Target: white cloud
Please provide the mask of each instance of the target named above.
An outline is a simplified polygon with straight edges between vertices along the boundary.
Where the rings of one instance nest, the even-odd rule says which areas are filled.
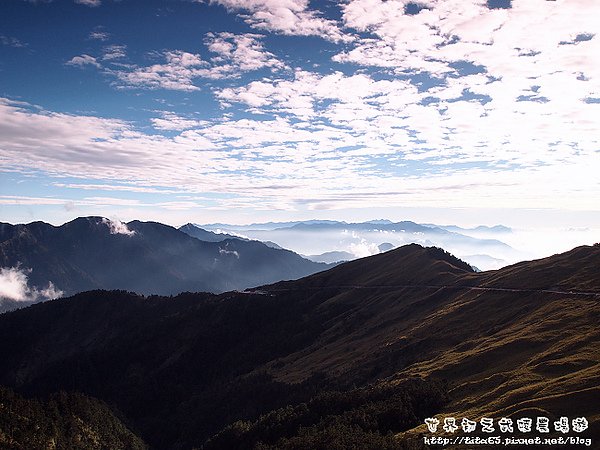
[[[369,243],[365,238],[356,237],[358,240],[358,242],[353,242],[349,244],[348,251],[353,254],[357,258],[359,258],[371,256],[380,253],[378,246],[374,243]]]
[[[242,16],[248,24],[255,28],[288,35],[305,36],[317,36],[334,42],[347,41],[349,37],[342,33],[335,21],[323,17],[317,11],[309,9],[308,0],[211,0],[211,3],[220,4],[229,10],[242,12]]]
[[[265,51],[261,40],[263,36],[255,34],[236,34],[225,32],[215,34],[213,33],[207,33],[206,44],[210,51],[218,54],[219,56],[213,59],[214,64],[213,69],[215,73],[213,77],[217,78],[221,72],[225,76],[232,73],[252,71],[264,68],[280,69],[284,67],[284,64],[276,58],[272,53]],[[220,63],[226,63],[223,65],[217,65]]]
[[[208,63],[197,54],[177,50],[175,51],[167,51],[163,55],[167,63],[153,65],[145,67],[138,67],[131,71],[125,70],[121,70],[113,72],[121,82],[126,86],[142,88],[155,89],[159,88],[183,91],[195,91],[200,89],[194,83],[194,79],[202,76],[209,71],[207,69]]]
[[[128,236],[132,236],[135,235],[135,231],[129,230],[126,224],[117,219],[111,219],[103,218],[102,221],[109,229],[111,234],[120,234]]]
[[[362,74],[347,76],[337,72],[324,76],[298,69],[293,80],[280,79],[256,81],[240,88],[226,88],[217,93],[218,97],[226,102],[236,102],[245,103],[251,107],[264,110],[266,106],[280,112],[289,113],[306,120],[321,115],[337,124],[344,125],[358,118],[371,119],[383,113],[379,108],[383,106],[393,104],[395,111],[404,108],[408,103],[420,101],[421,97],[417,95],[417,88],[405,80],[387,80],[375,81],[370,76]],[[319,106],[322,101],[334,101],[328,107]],[[350,107],[346,115],[339,107]]]
[[[44,289],[38,291],[39,293],[39,297],[50,300],[58,298],[62,296],[63,296],[64,292],[56,288],[52,282],[49,282],[48,286]]]
[[[400,77],[377,81],[368,74],[346,76],[336,72],[326,76],[298,70],[294,78],[254,81],[243,87],[221,89],[217,94],[225,106],[237,103],[246,104],[249,111],[276,116],[292,115],[311,124],[313,132],[324,124],[337,126],[338,144],[322,145],[321,155],[343,147],[352,147],[336,157],[359,156],[387,155],[387,161],[418,162],[425,172],[433,172],[432,167],[445,165],[450,174],[458,164],[475,163],[483,173],[510,168],[514,174],[502,173],[501,177],[514,179],[514,185],[524,186],[524,179],[519,179],[518,170],[549,173],[563,164],[578,167],[580,162],[596,160],[600,141],[595,132],[600,126],[597,104],[586,103],[587,98],[598,97],[600,68],[596,59],[584,56],[597,53],[597,26],[583,3],[560,7],[560,12],[544,13],[545,3],[530,11],[524,3],[512,10],[490,10],[480,2],[466,1],[426,2],[428,8],[413,16],[404,14],[404,1],[355,0],[347,3],[343,10],[347,26],[372,35],[359,40],[354,48],[335,57],[336,61],[390,68]],[[420,90],[403,76],[417,73],[439,78],[435,85]],[[462,70],[482,71],[464,76]],[[531,29],[539,29],[531,39]],[[586,40],[576,39],[585,33]]]
[[[27,275],[22,271],[17,268],[0,268],[0,297],[6,298],[19,301],[28,300],[30,289],[27,284]]]
[[[57,298],[63,295],[63,292],[56,288],[52,282],[49,282],[48,286],[41,290],[34,287],[30,287],[28,283],[28,274],[32,270],[26,270],[19,267],[8,267],[4,268],[0,268],[0,298],[4,298],[16,301],[27,301],[48,300]]]
[[[92,7],[97,7],[101,5],[102,1],[103,0],[75,0],[75,3],[84,5]]]
[[[391,69],[396,74],[424,74],[441,79],[443,84],[428,89],[427,95],[443,100],[460,100],[462,91],[485,96],[490,99],[480,116],[471,121],[472,128],[481,130],[480,135],[485,137],[490,128],[502,129],[497,125],[517,126],[528,123],[531,139],[547,145],[551,140],[542,135],[565,130],[563,123],[573,123],[580,131],[572,133],[573,137],[581,135],[581,128],[589,127],[589,108],[582,105],[588,97],[597,97],[600,90],[600,66],[596,58],[585,57],[600,51],[600,40],[595,36],[600,30],[596,17],[600,14],[600,3],[583,0],[568,2],[513,2],[511,9],[488,9],[485,2],[477,0],[431,0],[421,3],[428,8],[415,15],[404,14],[405,0],[352,0],[343,6],[343,16],[346,26],[366,34],[353,47],[336,55],[334,61]],[[484,73],[465,76],[459,72],[467,63]],[[463,148],[481,144],[473,141],[471,132],[470,139],[456,139]],[[438,103],[429,106],[440,111],[447,108],[447,103]],[[530,101],[537,98],[548,102],[544,105]],[[489,148],[494,148],[496,143],[488,141]],[[577,38],[583,35],[588,36],[586,41]],[[524,143],[519,140],[508,145]],[[564,137],[557,140],[570,141]]]
[[[86,54],[81,54],[83,55],[73,57],[73,58],[64,64],[68,65],[82,67],[89,65],[99,68],[102,66],[97,62],[96,58]]]
[[[233,250],[233,251],[221,248],[219,248],[219,254],[224,255],[232,255],[239,259],[239,254],[237,251]]]
[[[594,119],[590,108],[587,126],[577,125],[578,140],[564,131],[557,144],[547,149],[547,139],[557,139],[563,126],[546,128],[548,117],[535,110],[540,104],[522,101],[522,112],[541,117],[510,125],[477,102],[439,102],[428,105],[419,104],[420,93],[405,80],[374,80],[368,76],[319,75],[301,72],[294,81],[269,81],[249,90],[265,106],[257,107],[262,113],[274,116],[273,120],[221,119],[165,136],[144,134],[125,122],[107,119],[53,113],[6,100],[0,100],[0,164],[4,170],[27,172],[32,168],[50,175],[88,180],[86,184],[115,184],[202,194],[202,199],[179,199],[162,203],[135,203],[130,200],[92,197],[74,201],[78,205],[108,205],[179,210],[198,208],[228,210],[238,208],[297,211],[366,207],[376,204],[392,207],[487,207],[491,204],[499,208],[549,207],[576,210],[595,210],[600,201],[595,174],[598,161]],[[3,198],[2,203],[16,204],[34,201],[26,198]],[[40,202],[65,205],[67,199],[39,199]],[[306,100],[294,100],[295,92],[306,91]],[[243,91],[231,91],[231,102]],[[430,141],[417,142],[419,136]]]
[[[198,54],[175,50],[163,52],[161,56],[165,59],[165,63],[141,67],[132,66],[107,72],[116,76],[123,86],[153,89],[166,89],[184,91],[195,91],[200,90],[195,83],[197,79],[219,79],[239,77],[243,73],[267,68],[273,71],[285,68],[284,64],[277,59],[273,54],[265,50],[261,41],[262,36],[256,34],[208,33],[205,40],[208,50],[217,55],[209,61],[205,60]],[[125,56],[125,46],[111,46],[105,49],[104,59],[117,59]]]

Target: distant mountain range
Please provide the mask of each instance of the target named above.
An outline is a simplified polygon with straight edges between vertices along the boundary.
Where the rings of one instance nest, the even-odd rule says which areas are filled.
[[[375,254],[410,243],[443,247],[462,257],[476,268],[484,270],[503,266],[518,253],[504,242],[490,237],[507,235],[512,230],[502,226],[467,229],[451,226],[423,225],[408,221],[394,222],[383,219],[359,223],[350,223],[327,220],[255,224],[247,226],[216,224],[201,226],[189,223],[177,229],[160,223],[133,221],[126,224],[100,217],[82,217],[58,227],[41,222],[15,225],[0,222],[0,313],[46,299],[93,289],[123,289],[145,294],[171,295],[184,291],[222,292],[287,279],[294,279],[326,269],[329,265]]]
[[[202,241],[209,242],[219,242],[223,241],[227,239],[238,239],[248,241],[249,239],[234,235],[223,233],[217,233],[205,230],[199,227],[192,224],[187,224],[177,228],[181,231],[185,233]]]
[[[327,220],[315,220],[291,222],[279,222],[259,223],[241,226],[220,223],[195,226],[205,230],[210,230],[263,241],[272,241],[283,247],[301,254],[314,261],[337,261],[350,260],[379,253],[384,243],[387,249],[413,243],[429,246],[439,246],[449,251],[482,270],[496,269],[523,258],[521,253],[501,240],[511,234],[512,230],[504,226],[465,228],[449,225],[420,224],[409,221],[393,222],[389,220],[380,219],[356,223]]]
[[[188,291],[220,292],[245,288],[286,279],[294,279],[326,269],[327,265],[310,261],[290,251],[270,247],[260,242],[240,239],[230,236],[217,234],[191,227],[184,227],[180,230],[159,223],[134,221],[125,224],[99,217],[83,217],[57,227],[39,221],[23,225],[0,224],[0,265],[3,275],[12,286],[14,300],[33,301],[61,291],[66,295],[93,289],[122,289],[139,293],[168,295]],[[14,302],[4,301],[5,308],[14,306]]]
[[[327,263],[331,263],[343,261],[350,261],[356,259],[355,255],[351,253],[343,251],[331,251],[327,252],[317,255],[311,255],[305,256],[309,259],[313,261]]]
[[[491,226],[493,227],[485,226],[479,226],[471,228],[467,228],[451,225],[439,225],[429,224],[426,226],[438,227],[450,231],[462,233],[493,233],[497,234],[502,233],[511,233],[512,229],[508,227],[501,225]]]
[[[36,305],[0,316],[0,383],[23,395],[42,398],[57,391],[82,392],[107,404],[127,426],[154,449],[288,449],[331,448],[331,443],[354,448],[422,448],[425,417],[512,418],[545,416],[549,419],[587,417],[590,428],[578,437],[600,439],[600,361],[598,327],[600,316],[600,246],[585,246],[544,259],[519,263],[496,271],[475,273],[469,265],[441,249],[413,244],[347,263],[295,281],[285,281],[242,292],[183,294],[173,297],[145,297],[121,291],[94,291]],[[21,419],[0,409],[0,419],[9,424]],[[133,223],[127,227],[139,234],[142,228]]]

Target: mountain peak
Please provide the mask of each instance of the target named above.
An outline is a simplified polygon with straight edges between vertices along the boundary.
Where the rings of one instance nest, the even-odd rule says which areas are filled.
[[[209,231],[197,225],[190,223],[188,223],[178,228],[178,229],[184,233],[199,240],[207,242],[219,242],[228,239],[236,239],[247,240],[247,239],[229,234],[223,233],[218,233],[213,231]]]
[[[471,266],[442,249],[435,247],[424,247],[418,244],[409,244],[392,250],[372,256],[344,263],[324,272],[317,273],[294,283],[305,283],[312,288],[320,286],[326,287],[337,286],[388,286],[432,284],[443,284],[451,282],[465,274],[474,272]]]
[[[80,217],[66,223],[60,227],[66,230],[79,230],[80,232],[93,231],[107,232],[112,235],[119,235],[132,236],[136,233],[128,228],[128,224],[124,223],[117,219],[111,219],[100,216],[86,216],[84,217]]]

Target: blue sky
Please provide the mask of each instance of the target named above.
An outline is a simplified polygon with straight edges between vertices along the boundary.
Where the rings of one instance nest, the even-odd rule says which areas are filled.
[[[301,0],[60,0],[48,1],[6,0],[0,3],[0,220],[14,223],[42,220],[57,224],[85,214],[127,219],[158,220],[170,224],[222,222],[238,223],[319,218],[353,221],[380,218],[466,225],[503,223],[515,226],[571,226],[600,228],[600,59],[600,4],[594,0],[542,1],[429,0],[416,3],[404,0],[305,1]]]

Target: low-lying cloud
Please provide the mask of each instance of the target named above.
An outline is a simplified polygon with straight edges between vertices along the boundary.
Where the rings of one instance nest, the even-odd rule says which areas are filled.
[[[133,236],[135,233],[135,231],[129,229],[126,224],[117,219],[111,219],[103,218],[102,223],[106,224],[109,229],[111,234],[120,234],[128,236]]]
[[[19,267],[0,268],[0,298],[16,301],[41,301],[54,299],[62,296],[64,292],[59,289],[50,281],[45,289],[40,289],[29,286],[28,275],[32,270],[23,269]]]
[[[233,251],[221,248],[219,248],[219,253],[222,255],[232,255],[239,259],[239,254],[237,251],[233,250]]]

